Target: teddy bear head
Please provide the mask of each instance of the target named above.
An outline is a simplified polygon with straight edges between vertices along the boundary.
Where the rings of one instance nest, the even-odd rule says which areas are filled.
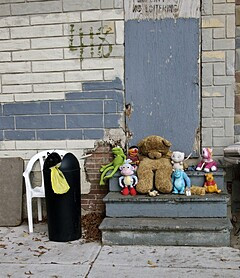
[[[160,136],[152,135],[147,137],[146,137],[139,142],[138,144],[139,152],[141,155],[149,157],[151,159],[159,159],[164,155],[169,155],[169,150],[171,146],[171,143],[167,140]]]
[[[214,179],[213,174],[211,173],[207,173],[209,174],[205,174],[206,181],[213,181]]]

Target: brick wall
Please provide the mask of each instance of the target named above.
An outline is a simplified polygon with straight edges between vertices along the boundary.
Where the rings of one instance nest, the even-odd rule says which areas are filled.
[[[39,0],[1,0],[0,5],[0,144],[0,157],[13,156],[20,156],[27,162],[29,158],[42,149],[53,148],[65,149],[72,152],[78,157],[90,150],[94,155],[86,161],[84,181],[82,191],[84,195],[82,201],[85,209],[102,209],[101,199],[106,189],[98,187],[99,166],[110,160],[109,145],[98,145],[102,141],[114,144],[119,141],[124,145],[125,135],[124,112],[124,15],[123,0],[51,0],[45,1]],[[239,139],[239,123],[238,90],[236,96],[235,134],[234,135],[235,35],[235,0],[202,0],[202,22],[201,67],[202,81],[201,93],[202,115],[201,119],[202,131],[202,146],[213,147],[215,156],[222,157],[224,147]]]
[[[93,211],[101,212],[105,210],[105,206],[102,199],[107,194],[108,190],[108,185],[103,186],[99,186],[100,174],[99,170],[101,166],[109,163],[113,158],[110,145],[105,143],[99,143],[98,146],[92,155],[92,156],[87,159],[85,163],[85,166],[87,174],[87,178],[88,180],[91,184],[91,189],[88,195],[82,195],[81,201],[82,203],[82,208],[86,211],[90,210]]]
[[[0,157],[19,156],[25,159],[26,163],[35,153],[43,149],[66,149],[72,152],[79,158],[85,153],[96,149],[100,140],[112,142],[124,139],[124,123],[123,112],[124,98],[123,87],[124,23],[123,0],[91,0],[87,1],[71,0],[52,0],[46,1],[38,0],[12,0],[10,1],[0,1],[0,103]],[[82,189],[83,195],[96,188],[96,181],[86,177],[87,173],[84,170]],[[102,153],[103,157],[108,157],[109,153]],[[90,194],[88,200],[94,196]]]
[[[234,98],[235,76],[235,0],[204,0],[202,3],[202,147],[213,147],[215,156],[223,157],[223,148],[234,142]]]

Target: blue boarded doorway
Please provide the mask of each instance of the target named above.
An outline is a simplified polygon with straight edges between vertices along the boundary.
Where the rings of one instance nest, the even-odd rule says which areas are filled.
[[[173,11],[151,14],[147,13],[145,8],[147,4],[140,1],[142,8],[142,14],[140,8],[134,12],[135,5],[131,10],[126,11],[127,17],[125,23],[125,71],[126,103],[131,105],[131,111],[130,115],[126,120],[128,128],[132,136],[129,143],[131,145],[135,145],[141,139],[149,135],[159,135],[171,141],[173,150],[183,151],[186,154],[192,153],[197,154],[199,141],[200,119],[199,67],[199,13],[191,11],[186,14],[186,9],[181,18],[180,11],[176,17]],[[193,1],[196,5],[196,11],[198,11],[197,1]],[[141,17],[137,17],[134,13],[138,13]]]

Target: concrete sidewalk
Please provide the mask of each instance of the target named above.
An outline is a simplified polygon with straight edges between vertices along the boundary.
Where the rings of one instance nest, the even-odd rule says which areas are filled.
[[[48,240],[47,229],[47,224],[39,224],[35,225],[33,234],[28,235],[28,225],[24,224],[18,227],[10,228],[0,227],[0,277],[22,278],[33,277],[45,278],[49,277],[56,278],[64,277],[68,278],[81,277],[97,278],[134,277],[142,278],[181,277],[187,278],[194,277],[202,277],[206,278],[213,277],[240,277],[240,250],[238,249],[225,247],[221,248],[201,247],[168,247],[124,246],[101,246],[100,242],[85,243],[83,239],[65,243],[52,242]]]

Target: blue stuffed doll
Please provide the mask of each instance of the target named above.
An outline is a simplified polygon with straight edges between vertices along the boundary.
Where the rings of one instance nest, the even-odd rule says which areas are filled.
[[[180,170],[175,170],[172,174],[172,179],[173,189],[172,193],[177,194],[184,194],[185,192],[185,187],[191,188],[191,183],[190,179],[184,171]]]

